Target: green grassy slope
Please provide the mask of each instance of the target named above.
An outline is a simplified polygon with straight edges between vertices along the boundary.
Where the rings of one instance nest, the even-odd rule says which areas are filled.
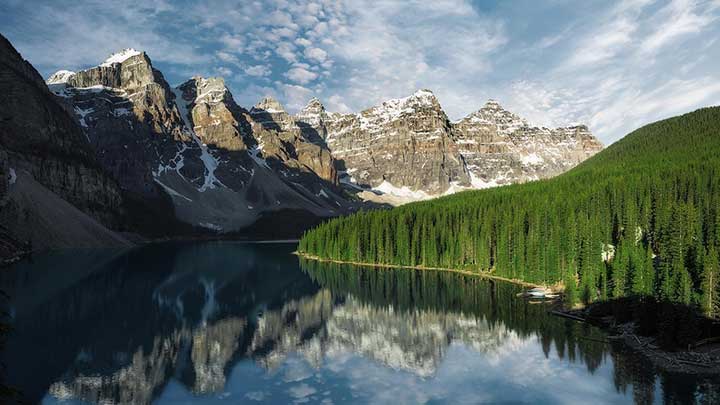
[[[637,130],[567,173],[552,179],[486,190],[465,192],[434,200],[407,205],[387,211],[371,211],[333,220],[307,232],[300,242],[299,251],[327,258],[374,263],[461,268],[476,271],[491,271],[497,275],[534,282],[564,283],[570,299],[593,300],[637,294],[651,295],[679,302],[699,304],[708,314],[717,312],[718,268],[717,250],[720,246],[720,107],[712,107],[654,123]]]

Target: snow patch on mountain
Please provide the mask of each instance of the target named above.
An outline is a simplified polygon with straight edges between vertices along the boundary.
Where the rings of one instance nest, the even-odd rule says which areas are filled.
[[[542,157],[535,153],[531,153],[521,157],[521,162],[526,165],[539,165],[545,162],[545,161]]]
[[[54,84],[64,84],[68,82],[75,74],[75,72],[67,70],[59,70],[50,76],[46,81],[47,85]]]
[[[215,177],[215,171],[219,165],[219,161],[210,152],[206,144],[202,142],[193,129],[189,119],[188,103],[183,98],[182,90],[176,87],[172,89],[175,96],[175,102],[184,124],[186,133],[191,136],[193,140],[199,148],[201,152],[200,158],[205,167],[205,177],[203,185],[197,190],[203,192],[209,189],[213,189],[217,186],[226,187]]]
[[[261,145],[251,147],[248,151],[249,156],[261,167],[263,167],[267,169],[271,169],[270,168],[266,160],[261,156],[262,150],[262,144],[259,144]]]
[[[393,196],[406,198],[416,200],[422,200],[426,199],[433,198],[433,196],[423,191],[419,190],[413,190],[406,186],[401,187],[397,187],[387,181],[383,181],[379,186],[373,188],[373,190],[380,192],[384,194],[389,194]]]
[[[136,56],[142,53],[132,48],[126,48],[119,52],[113,54],[109,57],[101,64],[98,66],[104,67],[108,67],[116,63],[121,63],[131,57]]]

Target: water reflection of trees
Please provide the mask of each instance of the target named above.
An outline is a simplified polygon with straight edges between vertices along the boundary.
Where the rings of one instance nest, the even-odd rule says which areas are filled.
[[[618,345],[611,347],[604,342],[605,336],[601,330],[588,325],[555,317],[548,314],[548,307],[517,298],[520,287],[508,283],[434,271],[391,270],[301,259],[301,267],[317,283],[336,292],[347,293],[372,304],[391,306],[399,311],[428,310],[455,311],[480,317],[492,325],[506,327],[523,337],[538,337],[545,355],[549,356],[552,346],[559,358],[572,362],[582,361],[590,373],[594,373],[607,355],[611,356],[614,364],[614,382],[617,390],[623,392],[631,389],[636,403],[643,404],[661,400],[665,403],[720,403],[720,383],[713,379],[671,374],[658,371],[639,354],[630,351]],[[655,398],[656,384],[660,384],[662,398]]]

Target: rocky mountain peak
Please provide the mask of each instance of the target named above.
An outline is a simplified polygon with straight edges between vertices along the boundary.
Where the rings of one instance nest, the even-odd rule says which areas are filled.
[[[492,125],[497,126],[498,132],[508,134],[514,132],[520,128],[529,126],[528,122],[524,119],[513,113],[503,108],[497,100],[489,99],[484,106],[477,111],[467,116],[458,123],[460,125]]]
[[[285,113],[283,106],[277,100],[270,96],[266,96],[252,108],[251,113],[255,111],[262,111],[273,114],[274,113]]]
[[[58,84],[63,84],[67,83],[69,79],[75,75],[75,72],[67,70],[59,70],[50,76],[46,81],[47,85]]]
[[[126,90],[131,92],[151,84],[158,84],[163,87],[168,87],[160,73],[153,68],[150,59],[144,52],[140,52],[133,49],[126,49],[110,56],[98,66],[77,72],[73,75],[68,75],[66,83],[69,87],[79,88],[102,87]]]
[[[438,101],[433,92],[427,89],[419,89],[411,95],[407,97],[396,99],[392,99],[385,102],[381,105],[391,107],[404,107],[408,108],[417,107],[440,107],[439,101]]]
[[[205,102],[210,103],[216,103],[226,101],[229,97],[229,92],[222,77],[214,77],[206,78],[199,76],[194,76],[194,77],[177,87],[183,91],[183,97],[190,101],[197,103]]]
[[[136,50],[132,48],[126,48],[118,52],[112,54],[101,64],[98,66],[107,67],[111,66],[117,63],[122,63],[131,57],[140,55],[144,53]]]
[[[325,107],[317,97],[313,97],[308,103],[301,111],[298,115],[316,114],[320,114],[325,112]]]
[[[488,99],[482,108],[482,109],[490,111],[505,111],[505,110],[500,104],[498,100],[492,99]]]
[[[393,121],[424,111],[429,111],[436,117],[442,120],[446,119],[445,114],[439,102],[431,90],[421,89],[409,96],[402,98],[392,99],[385,101],[381,104],[370,108],[360,113],[366,120],[385,122]]]

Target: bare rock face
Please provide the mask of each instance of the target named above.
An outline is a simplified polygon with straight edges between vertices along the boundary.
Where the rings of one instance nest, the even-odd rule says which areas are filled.
[[[0,147],[8,172],[12,170],[14,182],[20,171],[26,172],[42,185],[80,210],[108,226],[115,227],[119,225],[122,215],[122,199],[116,182],[105,173],[98,164],[84,134],[68,111],[49,91],[38,72],[27,62],[20,55],[4,37],[0,36],[0,104],[2,108],[0,114]]]
[[[68,101],[96,154],[102,164],[120,183],[122,187],[133,194],[156,198],[162,192],[155,182],[153,173],[161,165],[169,164],[175,156],[182,143],[190,141],[190,137],[182,130],[183,122],[174,102],[174,95],[160,73],[152,67],[151,62],[145,53],[128,49],[112,56],[101,65],[87,70],[71,74],[62,71],[54,74],[48,82],[51,91]]]
[[[469,186],[469,178],[457,146],[452,137],[452,128],[436,97],[429,90],[421,90],[406,98],[390,100],[357,114],[335,115],[325,122],[327,130],[326,143],[348,176],[346,180],[364,187],[405,188],[414,191],[421,191],[431,194],[441,194],[450,188],[452,183],[462,186]]]
[[[482,188],[552,177],[568,170],[601,150],[603,145],[591,134],[586,126],[578,126],[552,129],[532,126],[525,120],[505,110],[496,101],[490,100],[484,107],[461,120],[453,125],[453,133],[473,180],[473,187]]]
[[[330,152],[322,142],[316,131],[295,116],[290,116],[279,102],[271,98],[265,98],[250,110],[251,117],[257,124],[253,131],[267,157],[272,157],[292,170],[296,175],[311,172],[334,185],[338,185],[338,179],[335,162]],[[320,103],[319,107],[324,113],[324,108]]]
[[[326,112],[324,105],[316,98],[312,98],[307,105],[295,116],[296,122],[307,139],[318,144],[324,144],[327,137],[327,128],[326,123],[331,119],[330,115]]]

